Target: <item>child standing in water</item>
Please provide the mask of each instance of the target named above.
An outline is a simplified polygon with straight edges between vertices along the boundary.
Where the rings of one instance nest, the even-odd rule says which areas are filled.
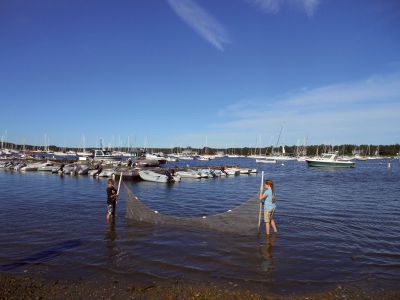
[[[266,235],[270,235],[270,226],[272,225],[274,232],[277,233],[276,223],[275,222],[273,218],[276,206],[275,199],[275,195],[274,186],[272,180],[268,179],[264,181],[264,185],[265,191],[260,190],[259,196],[259,200],[264,203],[264,221],[266,225]]]
[[[111,218],[115,216],[116,201],[118,196],[117,193],[117,191],[113,185],[114,184],[114,180],[113,179],[109,179],[108,181],[107,192],[107,222],[109,222]]]

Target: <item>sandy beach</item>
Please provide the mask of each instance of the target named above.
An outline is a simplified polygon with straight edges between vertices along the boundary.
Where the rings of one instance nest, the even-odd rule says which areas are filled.
[[[0,279],[1,299],[311,299],[344,299],[348,298],[355,299],[398,299],[400,296],[400,290],[383,290],[376,289],[370,290],[348,285],[344,286],[338,285],[334,288],[320,293],[304,294],[292,294],[283,296],[279,295],[260,293],[244,289],[230,284],[224,285],[200,282],[168,281],[154,282],[150,284],[138,284],[134,281],[125,280],[125,282],[115,281],[111,281],[107,283],[101,282],[82,280],[52,280],[36,277],[23,276],[1,275]]]

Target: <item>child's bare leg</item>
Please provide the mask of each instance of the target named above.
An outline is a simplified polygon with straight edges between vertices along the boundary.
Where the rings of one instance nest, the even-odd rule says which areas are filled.
[[[270,233],[270,223],[268,222],[264,223],[266,224],[266,235],[269,235]]]
[[[275,233],[277,233],[277,229],[275,221],[272,219],[271,222],[271,224]]]

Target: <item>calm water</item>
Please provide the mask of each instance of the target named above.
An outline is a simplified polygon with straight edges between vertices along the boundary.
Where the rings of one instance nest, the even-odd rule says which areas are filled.
[[[400,166],[398,161],[380,160],[356,163],[356,169],[308,169],[304,163],[294,162],[272,165],[256,165],[253,159],[211,160],[210,165],[237,163],[247,167],[257,167],[275,181],[278,200],[276,215],[279,234],[269,239],[255,235],[246,237],[208,232],[191,228],[175,228],[147,226],[128,226],[125,217],[125,204],[123,194],[118,204],[116,224],[110,225],[105,223],[106,179],[99,180],[87,177],[65,177],[44,173],[22,173],[0,170],[0,226],[0,272],[18,274],[24,273],[71,279],[96,279],[109,278],[148,281],[162,278],[225,282],[276,293],[293,293],[322,290],[336,284],[373,284],[380,287],[390,287],[400,280]],[[161,212],[177,215],[203,215],[225,211],[245,201],[256,194],[259,187],[260,174],[256,175],[200,180],[187,180],[171,185],[142,182],[129,182],[130,189],[145,203]],[[184,162],[171,164],[203,164],[208,162]],[[388,161],[392,166],[391,170],[387,168]]]

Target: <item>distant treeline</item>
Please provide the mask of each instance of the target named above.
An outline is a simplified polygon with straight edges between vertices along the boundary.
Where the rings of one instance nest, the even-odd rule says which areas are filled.
[[[305,148],[299,147],[295,145],[289,146],[283,146],[287,155],[301,155],[306,154],[310,156],[327,152],[337,151],[342,155],[350,155],[359,154],[363,156],[374,155],[377,153],[382,156],[397,156],[400,151],[400,144],[388,145],[353,145],[349,144],[341,145],[326,145],[323,144],[319,145],[310,145]],[[224,149],[204,148],[197,150],[202,154],[208,153],[209,154],[215,154],[219,151],[223,151],[225,154],[248,155],[263,155],[268,154],[266,155],[282,153],[282,147],[276,148],[269,147],[257,148],[245,147],[243,148],[230,148]],[[170,153],[172,149],[165,149],[165,153]],[[174,150],[176,154],[176,149],[174,149]]]
[[[349,144],[339,145],[328,145],[322,144],[320,145],[310,145],[305,148],[294,145],[290,146],[284,146],[285,152],[289,155],[306,154],[310,156],[332,151],[338,151],[342,155],[352,155],[357,153],[361,155],[375,155],[375,153],[384,156],[397,156],[400,151],[400,144],[386,145],[353,145]],[[196,152],[199,154],[216,154],[219,152],[223,152],[224,154],[249,155],[260,155],[282,153],[282,145],[278,148],[267,147],[257,148],[252,147],[234,148],[212,148],[208,147],[198,148],[189,147],[183,148],[155,148],[147,149],[148,152],[162,152],[166,154],[175,153],[181,153],[186,150]],[[3,144],[3,148],[29,151],[36,150],[44,150],[45,146],[21,145],[4,142]],[[49,150],[54,151],[81,151],[81,148],[61,147],[53,145],[48,147]],[[116,148],[116,147],[111,149],[113,150],[125,151],[133,150],[126,147]],[[94,148],[86,148],[86,150],[94,150]]]

